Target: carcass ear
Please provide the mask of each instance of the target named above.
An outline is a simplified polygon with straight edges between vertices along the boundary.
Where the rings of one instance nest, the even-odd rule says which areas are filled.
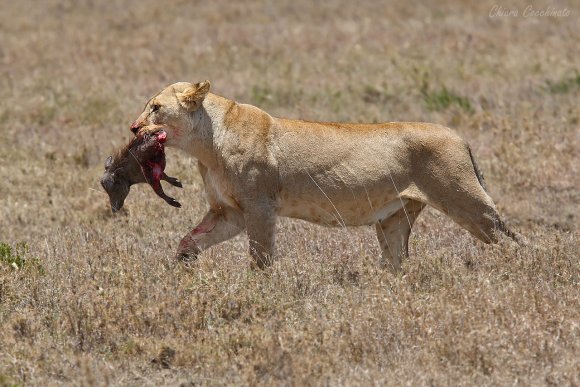
[[[111,167],[112,163],[112,156],[110,156],[105,160],[105,164],[104,165],[106,170],[107,170]]]
[[[178,94],[178,100],[186,109],[190,111],[194,111],[198,109],[206,96],[210,89],[210,83],[208,80],[195,84],[190,87],[186,88],[183,92]]]

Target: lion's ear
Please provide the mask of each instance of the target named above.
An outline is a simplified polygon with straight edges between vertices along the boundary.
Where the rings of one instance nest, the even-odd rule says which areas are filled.
[[[181,104],[189,111],[193,111],[197,110],[203,101],[210,89],[210,82],[207,80],[202,82],[195,84],[187,88],[181,93],[178,95],[178,99]]]

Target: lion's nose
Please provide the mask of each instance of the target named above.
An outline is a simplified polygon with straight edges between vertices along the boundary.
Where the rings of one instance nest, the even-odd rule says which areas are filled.
[[[136,133],[141,129],[142,125],[136,121],[132,123],[130,129],[134,134],[138,134]]]

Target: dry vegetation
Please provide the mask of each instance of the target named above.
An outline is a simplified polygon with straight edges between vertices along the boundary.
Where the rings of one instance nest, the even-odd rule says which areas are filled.
[[[580,9],[577,2],[550,2],[553,7],[571,9],[569,18],[487,17],[494,2],[477,1],[459,7],[445,0],[413,6],[406,2],[300,1],[260,2],[202,1],[51,1],[4,1],[0,15],[0,114],[3,137],[0,148],[0,385],[56,384],[115,385],[279,384],[286,385],[578,385],[580,381],[578,218],[579,184]],[[278,263],[266,273],[250,271],[245,236],[216,246],[191,265],[178,264],[171,258],[179,240],[206,210],[202,186],[192,158],[176,151],[168,151],[168,173],[185,181],[185,190],[168,189],[185,207],[178,210],[164,204],[145,185],[132,189],[123,214],[113,217],[98,182],[106,155],[129,139],[128,126],[151,95],[173,81],[211,79],[214,92],[262,107],[274,115],[319,120],[374,121],[431,121],[454,127],[472,144],[493,195],[508,223],[533,243],[521,249],[506,241],[498,246],[483,246],[441,214],[429,209],[420,218],[412,236],[411,257],[404,265],[404,276],[393,276],[376,268],[378,249],[372,229],[326,229],[299,221],[283,220],[279,223]],[[527,2],[502,5],[523,10]]]

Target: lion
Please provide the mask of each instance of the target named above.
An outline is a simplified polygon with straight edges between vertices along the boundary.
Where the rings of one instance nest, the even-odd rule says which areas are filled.
[[[506,227],[485,187],[482,174],[467,143],[451,129],[437,124],[409,122],[390,122],[374,124],[315,122],[274,117],[254,106],[237,102],[210,92],[210,81],[197,83],[179,82],[165,88],[148,101],[142,113],[130,128],[135,133],[149,125],[162,126],[167,133],[167,146],[181,149],[197,159],[210,209],[199,224],[181,240],[177,252],[179,259],[195,259],[201,252],[246,230],[249,240],[250,253],[259,269],[273,264],[276,221],[278,217],[296,218],[323,225],[339,227],[373,225],[382,251],[381,264],[394,272],[400,271],[402,260],[408,257],[408,242],[412,226],[427,204],[444,213],[484,243],[497,243],[501,234],[517,240],[516,235]]]

